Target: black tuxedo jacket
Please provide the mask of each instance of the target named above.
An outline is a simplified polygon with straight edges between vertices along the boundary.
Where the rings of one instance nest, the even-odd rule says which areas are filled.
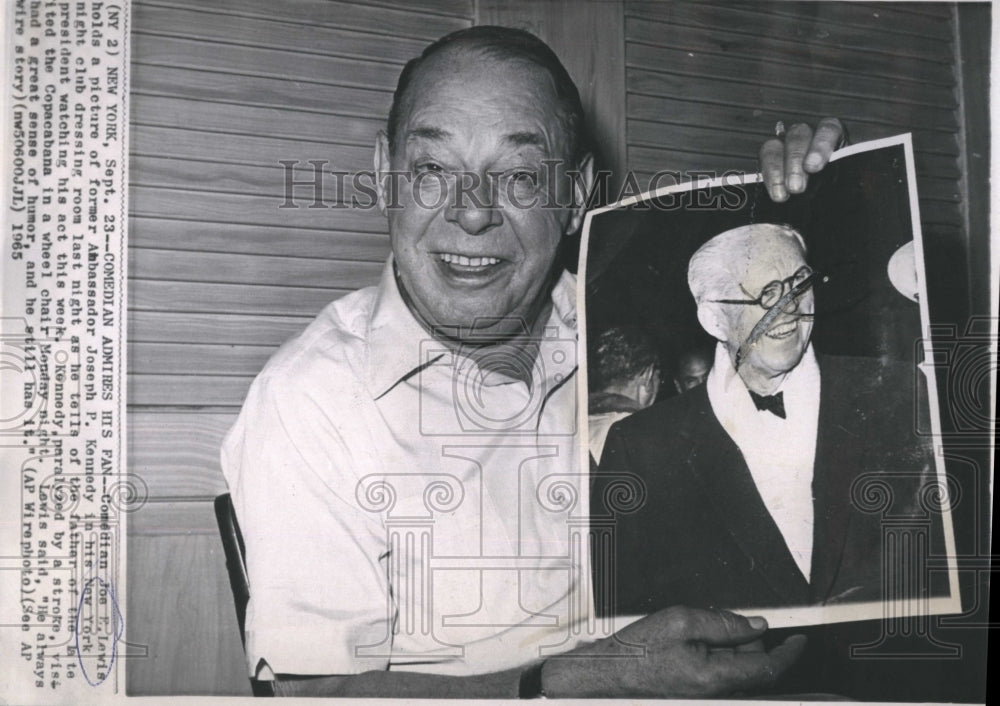
[[[935,475],[930,441],[916,434],[918,405],[914,401],[914,372],[868,359],[820,357],[821,393],[813,487],[815,525],[810,582],[799,570],[755,486],[741,452],[715,418],[704,385],[628,417],[612,426],[592,489],[592,513],[613,528],[613,539],[595,552],[595,592],[600,614],[643,614],[678,603],[698,607],[762,608],[882,600],[884,526],[889,521],[931,527],[936,547],[940,541],[940,517],[927,509]],[[614,505],[615,490],[623,482],[640,485],[645,496],[640,507],[630,512]]]

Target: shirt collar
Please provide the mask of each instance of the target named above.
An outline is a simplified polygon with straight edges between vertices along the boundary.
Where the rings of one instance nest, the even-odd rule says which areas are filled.
[[[714,363],[706,381],[706,387],[711,402],[719,417],[731,417],[737,420],[751,409],[756,410],[745,384],[734,368],[728,352],[724,344],[720,341],[716,347]],[[818,399],[820,383],[820,371],[811,342],[807,347],[798,365],[786,375],[781,384],[772,394],[783,391],[786,408],[792,413],[801,400]]]
[[[366,381],[373,398],[377,399],[402,380],[417,372],[419,368],[440,363],[451,364],[451,358],[444,360],[441,351],[442,346],[424,329],[411,312],[400,294],[394,273],[393,260],[390,255],[382,272],[368,324],[367,338]],[[547,326],[557,326],[559,338],[577,338],[576,277],[565,270],[556,282],[552,294],[553,307]]]

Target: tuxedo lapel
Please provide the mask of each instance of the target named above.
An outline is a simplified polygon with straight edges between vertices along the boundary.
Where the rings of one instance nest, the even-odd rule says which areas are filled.
[[[864,449],[866,445],[866,420],[850,385],[834,384],[834,380],[844,382],[834,368],[837,361],[820,357],[821,395],[813,486],[814,500],[814,543],[811,573],[813,577],[811,595],[813,602],[824,602],[837,597],[829,595],[844,557],[845,545],[854,513],[851,495],[851,485],[862,465]],[[876,551],[876,547],[866,547],[863,551]]]
[[[689,446],[684,457],[691,475],[717,513],[716,521],[724,525],[757,574],[763,578],[775,593],[775,605],[804,604],[808,601],[808,585],[789,550],[780,531],[765,506],[739,449],[718,422],[711,408],[705,387],[691,393],[695,395],[686,433]]]

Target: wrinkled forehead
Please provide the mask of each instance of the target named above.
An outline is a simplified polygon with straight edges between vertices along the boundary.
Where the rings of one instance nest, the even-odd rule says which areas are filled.
[[[736,281],[745,286],[763,286],[774,280],[782,280],[791,276],[806,263],[804,250],[794,235],[784,230],[770,228],[753,232],[747,241],[746,246],[738,256],[729,260],[730,271]]]

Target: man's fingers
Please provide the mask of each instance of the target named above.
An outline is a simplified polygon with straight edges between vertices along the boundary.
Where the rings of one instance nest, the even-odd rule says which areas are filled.
[[[777,202],[782,202],[788,199],[788,193],[785,186],[784,159],[784,144],[781,139],[773,138],[766,141],[761,148],[759,157],[763,182],[769,193],[771,199]]]
[[[796,194],[805,190],[808,177],[803,167],[803,163],[812,143],[813,137],[813,130],[806,123],[797,123],[790,128],[785,136],[784,154],[785,186],[789,193]]]
[[[837,118],[825,118],[818,124],[803,165],[806,172],[813,173],[820,171],[827,163],[831,155],[837,148],[843,136],[843,126]]]
[[[805,635],[793,635],[769,652],[757,651],[741,651],[711,652],[708,657],[710,672],[714,674],[714,682],[720,686],[723,693],[737,690],[741,692],[772,686],[800,657],[806,645]]]
[[[723,647],[740,645],[760,638],[767,626],[766,621],[759,617],[747,618],[725,610],[692,610],[687,622],[687,633],[684,637],[689,640],[702,642],[711,647]]]

